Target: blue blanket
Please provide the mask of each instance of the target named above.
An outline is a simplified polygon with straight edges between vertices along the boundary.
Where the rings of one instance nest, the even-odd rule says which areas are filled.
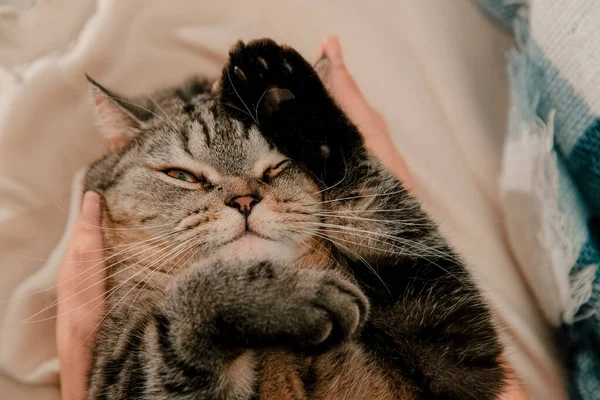
[[[504,207],[511,225],[507,231],[520,235],[529,230],[536,239],[534,249],[517,249],[517,253],[539,251],[539,257],[528,257],[527,260],[541,260],[538,265],[524,265],[539,272],[528,275],[549,321],[557,330],[557,344],[564,350],[570,399],[600,399],[600,218],[600,0],[475,0],[482,9],[514,34],[517,46],[508,56],[508,67],[511,95],[509,131],[506,142],[502,188],[509,199],[519,199]],[[539,219],[531,218],[524,212],[539,211]]]

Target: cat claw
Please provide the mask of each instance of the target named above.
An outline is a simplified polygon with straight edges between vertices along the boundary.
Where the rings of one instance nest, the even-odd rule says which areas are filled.
[[[237,77],[243,82],[246,82],[248,79],[243,71],[240,67],[236,66],[234,66],[234,72]]]

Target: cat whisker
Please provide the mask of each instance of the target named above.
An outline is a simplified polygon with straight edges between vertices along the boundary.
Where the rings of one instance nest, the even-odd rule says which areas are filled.
[[[173,254],[179,247],[184,246],[194,238],[191,238],[186,241],[169,250],[167,253],[151,263],[112,289],[117,289],[121,287],[129,281],[137,276],[141,273],[146,271],[159,261]],[[101,325],[107,317],[127,296],[133,290],[138,286],[136,284],[112,306],[84,339],[81,344],[80,348],[89,338]],[[84,318],[92,312],[93,312],[95,308],[87,313],[83,318]]]
[[[142,230],[153,229],[168,226],[174,227],[172,223],[161,224],[157,225],[152,225],[144,226],[133,228],[113,228],[95,225],[87,223],[82,221],[83,224],[90,227],[100,229],[106,231],[129,231]],[[57,208],[67,216],[71,218],[71,214],[63,208],[56,202],[52,199],[49,199]]]
[[[320,210],[315,213],[310,213],[311,215],[327,217],[368,220],[370,219],[355,217],[351,218],[339,214],[352,214],[375,213],[398,212],[404,212],[408,209],[361,209],[357,210],[336,210],[338,211]],[[426,221],[424,218],[413,218],[397,220],[387,220],[374,218],[373,221],[378,221],[382,222],[391,221],[398,222],[410,226],[420,226],[431,227],[431,223]],[[504,222],[500,218],[500,220],[491,221],[491,224],[496,224]],[[412,223],[414,222],[422,222],[420,223]]]
[[[32,260],[48,262],[50,259],[41,258],[29,256],[22,254],[6,252],[0,252],[0,254],[9,256],[13,256]],[[81,254],[96,252],[109,250],[127,246],[129,247],[133,245],[131,244],[131,243],[121,245],[108,247],[98,249],[90,250],[85,250],[78,252]],[[96,259],[88,259],[80,261],[74,261],[74,263],[86,263],[92,261],[100,261],[98,262],[106,261],[107,257]],[[138,242],[134,244],[142,243]]]
[[[135,289],[139,283],[144,282],[143,286],[139,289],[137,294],[133,299],[131,303],[125,318],[127,320],[130,313],[136,301],[139,296],[143,291],[147,285],[163,266],[177,259],[180,255],[189,253],[194,247],[193,246],[189,248],[184,248],[177,252],[166,260],[160,265],[153,270],[147,277],[143,278],[141,282],[137,283],[134,287]],[[169,273],[175,266],[175,264],[169,268]]]
[[[307,238],[310,239],[320,246],[325,250],[329,252],[329,253],[331,257],[331,253],[329,249],[328,249],[321,243],[317,240],[312,237]],[[305,240],[298,242],[308,248],[310,252],[314,252],[314,248],[307,244]],[[290,229],[292,232],[305,235],[307,232],[300,230]],[[299,259],[305,255],[303,254],[298,257]]]
[[[341,269],[343,269],[343,268],[340,263],[336,260],[334,258],[332,254],[330,249],[324,246],[322,243],[311,236],[310,235],[308,239],[309,239],[318,245],[322,248],[329,253],[329,260],[333,262]],[[309,252],[313,252],[316,250],[308,244],[305,240],[298,242],[308,248]],[[302,234],[307,234],[312,235],[314,234],[306,232],[298,231],[294,231],[294,232]],[[303,255],[299,257],[300,259]]]
[[[161,241],[167,238],[171,235],[178,232],[171,232],[166,234],[151,238],[131,244],[128,248],[122,250],[110,256],[97,260],[90,260],[82,261],[80,262],[94,261],[98,261],[96,264],[88,268],[89,269],[93,268],[108,260],[132,249],[137,246],[146,242]],[[55,289],[76,279],[87,273],[87,270],[85,270],[65,281],[45,289],[36,291],[28,294],[27,295],[14,298],[12,300],[18,300],[23,299]],[[155,247],[151,247],[149,248],[137,253],[118,262],[108,265],[77,284],[73,288],[77,287],[88,279],[120,263],[125,261],[134,256],[138,255]],[[0,304],[5,303],[11,300],[0,302]],[[52,307],[56,304],[52,304],[47,307]]]
[[[189,265],[192,259],[194,259],[197,255],[200,250],[200,249],[198,245],[192,245],[189,249],[190,251],[185,254],[191,253],[185,261],[185,262],[181,263],[181,265]],[[169,277],[170,273],[176,265],[174,264],[165,274],[163,277],[163,281],[168,275]]]
[[[322,213],[333,214],[343,214],[341,213],[350,214],[356,213],[377,212],[383,212],[381,213],[390,212],[403,212],[408,210],[408,208],[397,208],[393,209],[366,209],[348,210],[344,210],[330,211],[326,210],[318,211]],[[413,219],[416,220],[422,220],[422,218],[417,218],[419,219]]]
[[[446,252],[436,249],[432,248],[428,248],[422,245],[412,241],[406,239],[399,236],[391,235],[348,226],[333,224],[318,222],[307,221],[306,224],[316,225],[325,228],[335,228],[350,232],[356,233],[362,236],[366,235],[364,234],[382,237],[388,239],[392,241],[397,241],[403,244],[411,246],[419,250],[428,251],[433,251],[433,253],[428,253],[431,255],[436,255],[444,258],[448,258],[449,254]]]
[[[158,118],[168,126],[170,126],[168,122],[162,117],[158,114],[151,110],[138,104],[134,103],[130,101],[115,95],[107,93],[108,97],[112,98],[118,102],[122,102],[133,106],[149,113],[157,117]]]
[[[123,259],[109,265],[105,268],[91,275],[73,287],[74,288],[80,285],[88,279],[99,273],[116,266],[130,259],[140,255],[150,250],[163,248],[165,244],[164,238],[157,242],[158,243],[153,243],[134,254],[130,255]],[[133,266],[134,266],[158,253],[158,252],[144,258],[131,266],[129,266],[114,273],[107,277],[106,279],[113,277],[126,270]]]
[[[250,119],[251,117],[258,126],[258,122],[251,113],[250,109],[248,107],[239,94],[233,83],[233,81],[231,78],[230,73],[228,68],[226,68],[226,72],[230,83],[235,93],[239,99],[246,109],[250,117]]]
[[[411,222],[411,220],[397,220],[399,219],[391,220],[371,218],[358,217],[343,215],[338,215],[331,213],[330,214],[324,213],[315,213],[311,215],[320,216],[331,218],[337,218],[355,220],[376,222],[388,224],[392,224],[400,226],[418,226],[431,227],[431,223],[427,222],[417,223]],[[415,219],[412,221],[424,221],[421,219]]]
[[[388,242],[374,238],[370,238],[367,240],[377,242],[385,244],[394,248],[400,249],[402,251],[396,251],[388,249],[372,246],[368,244],[353,241],[336,236],[337,239],[351,244],[373,250],[377,252],[381,252],[401,256],[419,256],[419,254],[405,251],[406,250],[392,244]],[[327,229],[323,234],[327,236],[333,233],[337,233],[345,235],[356,236],[364,239],[366,236],[353,233],[349,233],[345,231],[341,230],[337,230]]]
[[[307,204],[307,206],[310,205],[318,205],[347,200],[366,198],[378,197],[389,196],[403,193],[407,193],[404,189],[400,190],[386,193],[379,193],[367,195],[363,195],[351,196],[334,199],[319,202],[311,204]]]
[[[258,121],[258,108],[262,99],[269,91],[276,90],[276,88],[272,88],[265,90],[258,100],[256,104],[255,111],[255,117],[256,115],[255,121]]]
[[[174,224],[170,223],[154,225],[143,226],[132,228],[114,228],[92,225],[93,224],[83,223],[87,226],[100,229],[102,230],[111,231],[132,231],[145,230],[159,228],[169,226],[172,228],[175,228]]]
[[[158,232],[155,236],[141,241],[130,243],[126,243],[109,247],[105,247],[100,249],[88,250],[81,251],[80,253],[83,254],[91,252],[103,251],[112,250],[118,249],[124,247],[130,248],[143,243],[154,240],[164,235],[168,235],[180,233],[180,230],[174,230],[169,229]]]
[[[337,241],[341,239],[336,237],[332,242],[337,246],[341,246],[342,250],[346,251],[348,253],[352,254],[358,258],[364,265],[368,267],[371,272],[375,275],[387,292],[391,295],[391,291],[390,291],[386,282],[382,279],[380,275],[373,266],[355,251],[347,246],[342,245]],[[351,244],[353,242],[347,242]]]
[[[399,255],[406,254],[405,252],[402,253],[376,247],[371,246],[361,243],[355,242],[342,238],[335,236],[333,238],[329,232],[325,236],[327,241],[328,240],[333,243],[337,246],[341,246],[341,250],[342,249],[353,254],[363,261],[378,278],[386,288],[389,291],[384,281],[380,277],[371,265],[363,258],[357,253],[348,247],[340,244],[339,241],[351,244],[356,246],[368,248],[373,250],[377,252],[382,252],[391,254],[395,254]],[[435,262],[424,257],[420,254],[411,254],[411,255],[420,257],[446,272],[448,274],[460,282],[459,278]],[[312,234],[321,237],[323,237],[313,231]],[[338,232],[341,233],[347,234],[347,232]],[[386,242],[388,245],[390,244]]]
[[[193,258],[197,255],[199,249],[197,245],[193,245],[182,253],[180,257],[184,257],[190,254],[187,258],[184,263],[174,263],[165,273],[161,281],[165,280],[166,276],[170,276],[171,271],[177,266],[183,265],[184,266],[188,265]],[[140,290],[132,302],[132,304],[129,309],[126,318],[127,318],[131,310],[131,309],[137,298],[146,285],[152,278],[152,275]],[[164,292],[160,286],[156,288],[164,293]],[[157,270],[156,269],[153,275],[155,274]]]
[[[167,126],[170,126],[174,131],[178,130],[176,125],[175,123],[155,100],[149,93],[148,97],[154,104],[163,114],[164,116],[168,121]]]
[[[242,109],[229,103],[223,102],[220,104],[228,106],[241,112],[246,115],[247,115],[252,118],[252,116],[248,114],[245,110]]]
[[[457,281],[461,282],[459,278],[446,269],[441,266],[433,260],[426,258],[426,256],[436,256],[445,259],[451,259],[456,261],[460,261],[455,256],[450,253],[445,253],[436,249],[429,248],[411,241],[400,241],[401,238],[390,236],[393,239],[399,240],[402,244],[410,246],[417,250],[423,251],[419,253],[409,253],[400,247],[388,242],[374,238],[370,238],[369,240],[373,240],[379,242],[384,243],[389,246],[402,250],[403,251],[396,254],[401,255],[409,255],[421,258],[441,269],[449,275],[456,279]],[[369,233],[369,231],[359,230],[359,233],[351,232],[342,229],[337,231],[337,233],[342,233],[357,236],[364,238],[364,232]],[[385,251],[385,249],[377,248],[355,242],[354,244],[365,247],[371,248],[377,251]],[[435,253],[423,253],[431,250],[435,250]],[[339,240],[343,240],[343,239],[335,237]],[[327,232],[323,234],[327,236]],[[340,227],[341,228],[349,228],[347,227]]]
[[[311,237],[308,238],[310,239],[326,251],[328,252],[329,256],[329,260],[333,261],[340,269],[343,269],[342,265],[334,258],[332,252],[331,253],[331,248],[325,247],[325,245],[311,236]]]
[[[95,272],[81,281],[70,289],[73,290],[80,286],[85,282],[95,276],[132,258],[158,248],[159,250],[139,260],[133,264],[128,266],[109,275],[104,278],[97,283],[103,282],[117,275],[134,267],[144,261],[160,253],[161,249],[165,244],[164,240],[169,236],[157,239],[152,239],[158,242],[151,244],[139,251],[127,257],[109,265]],[[50,288],[35,292],[22,297],[29,297],[33,295],[57,288],[68,283],[86,273],[88,271],[82,271],[82,272],[64,282],[57,284]],[[45,312],[59,304],[60,303],[56,300],[33,315],[27,318],[25,322],[44,312]],[[63,301],[67,300],[87,290],[87,287],[86,287],[64,299]],[[115,254],[89,268],[90,269],[109,259],[118,255],[119,254]]]
[[[157,225],[153,225],[143,226],[135,228],[113,228],[95,225],[87,223],[82,221],[83,224],[90,227],[95,228],[106,231],[121,231],[136,230],[153,229],[168,226],[174,224],[169,223]],[[49,197],[45,198],[50,201],[50,202],[64,214],[71,219],[71,214],[62,207],[53,199]]]
[[[323,189],[313,193],[307,194],[299,198],[292,200],[295,201],[300,201],[308,197],[310,197],[314,196],[318,194],[321,194],[329,190],[331,190],[335,188],[344,182],[348,175],[348,170],[347,165],[342,153],[342,157],[344,161],[344,176],[337,182],[331,186],[327,187]]]
[[[319,237],[332,243],[342,250],[356,257],[360,261],[378,278],[390,295],[391,293],[387,285],[380,276],[373,266],[363,257],[355,251],[347,246],[346,246],[338,242],[342,240],[346,242],[353,243],[346,240],[341,239],[336,237],[335,239],[329,236],[317,231],[308,231],[306,232],[315,236]]]
[[[43,319],[39,320],[30,320],[38,315],[39,315],[48,311],[54,307],[58,306],[62,302],[66,301],[80,294],[89,289],[92,285],[91,285],[75,293],[71,294],[65,298],[60,301],[56,300],[49,305],[45,307],[31,316],[24,320],[23,323],[36,323],[54,319],[60,316],[68,314],[74,310],[68,312]],[[96,284],[101,283],[113,277],[119,273],[134,267],[139,264],[143,261],[160,253],[160,250],[155,252],[143,259],[115,273],[110,275],[95,283]],[[111,289],[105,293],[98,296],[79,306],[79,307],[83,307],[105,296],[108,297],[109,295],[120,287],[120,284],[116,287]],[[134,276],[141,272],[139,271],[132,276]]]

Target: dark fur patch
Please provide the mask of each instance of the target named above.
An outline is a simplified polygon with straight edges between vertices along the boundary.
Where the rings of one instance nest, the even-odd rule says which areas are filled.
[[[139,351],[132,353],[131,360],[128,373],[129,373],[128,381],[130,382],[126,386],[126,390],[125,397],[128,399],[140,399],[144,397],[146,392],[146,377],[147,377],[141,357],[139,353],[145,351],[142,346]]]
[[[274,267],[271,263],[267,262],[260,262],[249,269],[247,276],[249,281],[252,282],[260,277],[264,277],[268,279],[273,279],[275,276]]]
[[[211,146],[211,142],[210,131],[208,126],[206,122],[202,118],[198,118],[197,121],[201,124],[202,128],[202,132],[205,138],[205,143],[207,147],[210,147]]]
[[[163,365],[160,374],[161,381],[166,393],[173,394],[183,395],[203,392],[207,388],[211,387],[211,382],[213,379],[213,373],[200,369],[186,362],[178,356],[173,347],[170,335],[170,320],[158,312],[155,316],[155,325],[158,336],[158,340],[160,355]]]
[[[190,155],[192,158],[193,156],[189,146],[190,134],[189,130],[187,128],[183,128],[179,130],[180,135],[181,135],[183,147],[184,151]]]
[[[149,222],[159,217],[156,215],[150,215],[141,219],[140,222],[143,223]]]
[[[112,357],[110,361],[104,368],[104,375],[105,384],[109,387],[117,384],[122,379],[126,378],[123,373],[124,365],[130,360],[132,356],[139,357],[138,355],[142,348],[142,339],[145,329],[145,324],[140,322],[133,325],[125,340],[125,344],[123,350],[118,354]],[[137,371],[135,378],[143,378],[143,372]],[[138,386],[140,383],[136,383]]]
[[[194,113],[196,109],[194,105],[190,103],[188,103],[184,105],[183,110],[186,114],[190,115]]]

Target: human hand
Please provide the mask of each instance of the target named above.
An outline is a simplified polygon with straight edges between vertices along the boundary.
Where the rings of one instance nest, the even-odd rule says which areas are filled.
[[[95,335],[104,312],[104,302],[106,270],[102,237],[100,227],[100,196],[93,192],[88,192],[84,195],[81,211],[77,221],[71,242],[58,274],[57,298],[57,346],[60,365],[61,400],[81,400],[85,398],[88,374],[91,364]]]

